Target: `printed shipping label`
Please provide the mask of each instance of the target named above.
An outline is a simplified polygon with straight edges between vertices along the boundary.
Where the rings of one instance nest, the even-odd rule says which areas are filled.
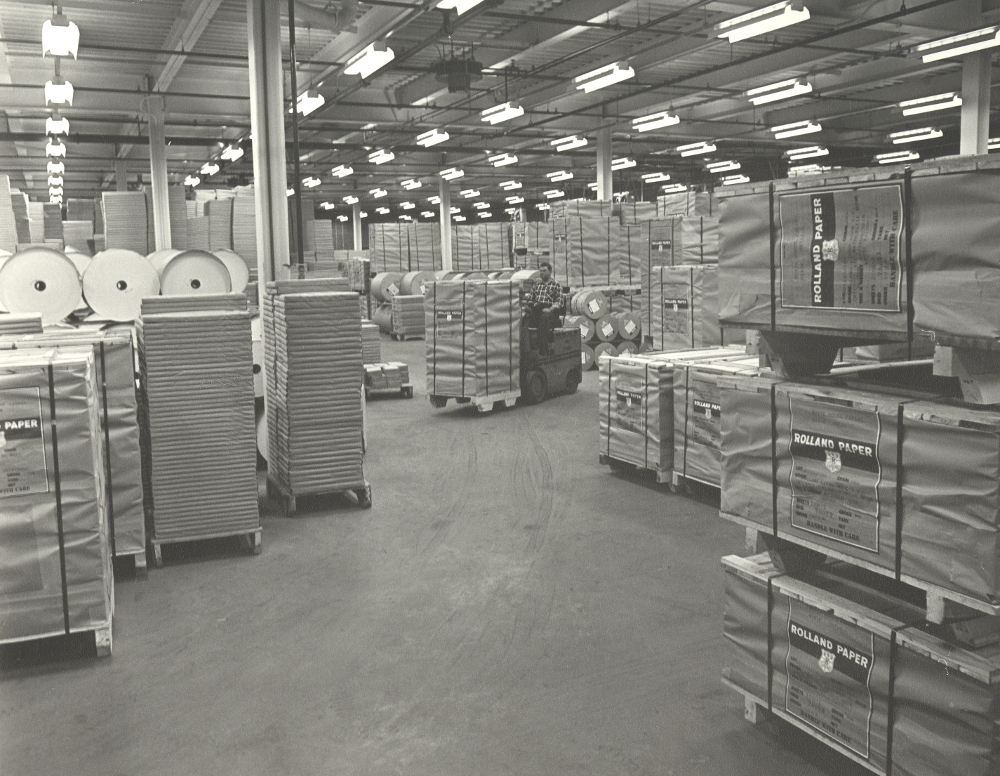
[[[435,336],[444,339],[457,339],[462,337],[464,326],[464,309],[435,310],[436,322]]]
[[[666,333],[690,335],[691,331],[691,307],[689,299],[685,296],[669,296],[665,294],[663,299],[661,320],[662,330]]]
[[[399,289],[395,283],[391,283],[386,290],[389,295],[394,296],[398,293]]]
[[[592,299],[588,304],[588,308],[591,313],[597,313],[600,309],[601,306],[599,301],[596,299]]]
[[[635,323],[631,320],[627,320],[623,327],[628,334],[634,333],[637,327]]]
[[[687,425],[686,434],[689,444],[698,445],[719,452],[721,444],[721,401],[718,386],[714,379],[692,379],[690,387],[691,405]]]
[[[902,226],[902,189],[899,184],[779,195],[781,290],[781,306],[792,308],[825,307],[845,311],[901,312],[901,268],[900,241]]]
[[[795,600],[788,598],[787,629],[788,643],[785,664],[787,683],[784,702],[786,711],[827,737],[865,758],[869,757],[873,700],[870,685],[875,647],[873,634]]]
[[[639,434],[645,434],[643,403],[643,380],[634,375],[624,374],[618,374],[614,382],[616,400],[614,410],[614,418],[616,426],[621,429]]]
[[[602,327],[602,332],[604,336],[610,338],[614,332],[614,328],[610,323],[605,323]]]
[[[877,553],[879,546],[881,464],[877,455],[881,432],[881,421],[877,412],[827,404],[789,396],[789,452],[792,464],[790,475],[791,507],[791,526]]]
[[[0,390],[0,496],[20,496],[32,493],[44,493],[50,490],[47,474],[45,446],[39,388],[17,388]]]

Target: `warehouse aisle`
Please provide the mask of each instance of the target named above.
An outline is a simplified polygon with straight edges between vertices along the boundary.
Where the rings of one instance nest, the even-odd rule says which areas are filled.
[[[743,720],[741,697],[722,686],[722,555],[740,550],[743,531],[716,518],[717,508],[614,476],[597,462],[597,374],[588,372],[578,394],[481,417],[472,408],[432,410],[423,391],[423,341],[383,342],[383,359],[408,361],[417,397],[376,399],[369,404],[369,453],[365,463],[375,507],[363,512],[331,499],[294,518],[265,514],[263,555],[250,557],[230,541],[164,548],[165,569],[151,569],[148,579],[118,582],[114,656],[109,659],[58,659],[24,648],[0,652],[0,774],[30,774],[268,774],[404,774],[408,776],[557,776],[561,774],[688,776],[857,776],[868,772],[780,723],[753,728]]]

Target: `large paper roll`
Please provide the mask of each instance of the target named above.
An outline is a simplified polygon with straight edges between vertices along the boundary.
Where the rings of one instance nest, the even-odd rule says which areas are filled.
[[[232,289],[232,282],[229,270],[224,262],[211,253],[203,250],[186,250],[166,259],[160,274],[161,294],[166,295],[189,295],[230,293]]]
[[[53,248],[36,246],[16,253],[0,266],[0,305],[12,313],[40,313],[44,324],[59,322],[79,307],[82,300],[82,289],[79,275],[73,262],[60,251]]]
[[[149,260],[136,252],[126,249],[107,249],[96,254],[85,270],[83,278],[84,297],[89,305],[99,317],[117,321],[131,321],[139,318],[142,298],[160,295],[160,281],[156,270]]]
[[[585,343],[581,343],[581,364],[584,371],[592,369],[595,364],[595,358],[594,349],[589,345]]]
[[[249,281],[249,267],[246,261],[238,254],[234,251],[222,248],[211,251],[216,257],[223,261],[229,271],[232,285],[232,291],[238,293],[243,293]]]
[[[82,278],[92,259],[91,257],[74,248],[67,246],[64,252],[67,257],[73,262],[79,274]]]
[[[609,358],[618,355],[618,349],[612,342],[600,342],[594,349],[594,359],[596,363],[603,358]]]
[[[401,281],[403,277],[402,273],[394,272],[379,272],[373,279],[371,285],[371,293],[374,298],[380,302],[390,302],[393,296],[399,293]]]
[[[616,325],[616,321],[612,314],[608,314],[603,316],[595,322],[596,334],[597,338],[602,342],[609,342],[615,339],[618,335],[618,328]]]
[[[436,280],[435,273],[427,271],[413,271],[403,275],[400,284],[400,294],[405,295],[426,295],[426,290],[429,284]]]
[[[630,340],[638,340],[641,334],[641,318],[638,314],[628,311],[612,313],[618,333],[623,339]]]
[[[579,327],[581,334],[581,342],[590,342],[596,338],[596,327],[594,321],[587,317],[580,315],[574,316],[566,316],[564,320],[564,326],[568,328],[575,327]]]

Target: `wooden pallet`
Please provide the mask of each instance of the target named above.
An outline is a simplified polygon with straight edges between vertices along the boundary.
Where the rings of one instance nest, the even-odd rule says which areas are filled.
[[[276,481],[268,477],[267,482],[267,493],[268,497],[274,498],[281,502],[286,516],[293,516],[297,510],[297,499],[303,497],[343,495],[356,502],[358,507],[365,509],[372,508],[372,494],[370,484],[366,481],[359,485],[338,490],[302,492],[294,493]]]
[[[202,535],[188,538],[150,539],[150,546],[153,552],[153,563],[158,568],[162,568],[163,564],[162,553],[162,546],[168,544],[175,544],[221,538],[227,538],[232,536],[243,537],[246,541],[250,553],[256,555],[262,552],[261,529],[259,528],[250,532],[231,532],[208,535]]]
[[[413,386],[409,383],[405,383],[399,388],[377,388],[365,385],[365,389],[366,399],[370,399],[374,395],[399,395],[405,398],[413,398]]]
[[[634,463],[625,461],[603,454],[599,454],[599,463],[610,467],[613,471],[621,473],[624,472],[642,471],[649,472],[655,477],[658,484],[669,483],[673,474],[671,470],[659,470],[651,468],[646,468]]]
[[[933,369],[933,375],[958,378],[963,400],[971,405],[990,405],[1000,403],[1000,343],[994,340],[943,336],[938,335],[936,341]]]
[[[130,558],[132,562],[135,578],[148,578],[147,554],[145,549],[131,553],[123,553],[114,555],[114,561],[118,563],[118,559],[123,559]]]
[[[521,394],[519,390],[473,397],[462,397],[438,395],[429,395],[430,404],[435,408],[444,408],[449,400],[453,400],[459,404],[473,404],[480,413],[484,414],[496,409],[497,402],[502,402],[506,408],[513,408],[516,404],[518,398]]]
[[[425,334],[409,334],[402,332],[394,331],[389,334],[391,339],[398,341],[405,341],[408,337],[410,340],[419,339],[425,339]]]
[[[715,483],[708,482],[704,480],[684,474],[680,472],[674,471],[671,478],[670,485],[671,492],[678,494],[686,495],[690,494],[692,483],[702,487],[710,488],[717,492],[720,490],[720,486]]]

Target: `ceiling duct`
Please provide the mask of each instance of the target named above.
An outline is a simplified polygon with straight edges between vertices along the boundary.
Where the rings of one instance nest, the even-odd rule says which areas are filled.
[[[434,69],[436,80],[447,84],[449,92],[469,91],[472,82],[482,79],[483,65],[472,57],[453,57],[440,60],[435,64]]]

